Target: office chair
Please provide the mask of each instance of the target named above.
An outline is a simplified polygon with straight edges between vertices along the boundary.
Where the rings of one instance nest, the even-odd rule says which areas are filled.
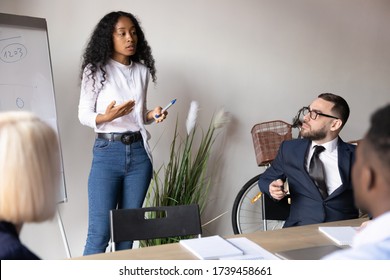
[[[112,251],[115,251],[115,243],[124,241],[147,240],[160,238],[177,237],[196,235],[200,238],[202,233],[199,208],[198,204],[191,204],[189,205],[161,206],[157,207],[150,207],[131,209],[116,209],[110,211],[110,227],[111,233]]]
[[[268,223],[274,224],[274,228],[280,228],[288,217],[290,212],[290,206],[289,197],[287,196],[280,200],[281,201],[276,201],[271,198],[267,195],[262,195],[262,210],[263,228],[265,231],[268,230]]]

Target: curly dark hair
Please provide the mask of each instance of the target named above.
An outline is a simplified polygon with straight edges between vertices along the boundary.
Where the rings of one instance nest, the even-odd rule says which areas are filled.
[[[121,16],[128,17],[134,24],[138,38],[136,53],[131,58],[132,61],[142,63],[148,68],[154,83],[157,79],[156,74],[155,61],[153,57],[151,49],[140,26],[139,22],[133,14],[121,11],[118,11],[109,13],[102,18],[95,28],[91,35],[87,46],[82,57],[81,72],[81,80],[86,66],[90,65],[89,71],[87,75],[94,80],[94,87],[95,83],[94,75],[99,67],[103,74],[103,79],[100,84],[102,88],[106,80],[106,72],[104,68],[108,60],[112,56],[114,49],[112,36],[116,24]]]

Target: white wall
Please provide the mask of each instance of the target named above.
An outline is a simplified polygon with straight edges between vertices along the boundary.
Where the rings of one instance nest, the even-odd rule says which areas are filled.
[[[139,17],[156,59],[158,71],[158,84],[149,88],[149,106],[164,105],[173,98],[178,98],[177,105],[170,110],[170,117],[163,124],[150,126],[156,167],[160,166],[166,157],[176,116],[185,120],[190,101],[197,100],[202,108],[199,120],[201,126],[206,127],[213,113],[223,107],[232,114],[234,120],[218,140],[218,151],[223,163],[219,165],[217,182],[213,187],[204,221],[226,211],[230,212],[208,226],[204,234],[232,235],[230,211],[236,194],[246,181],[261,171],[256,164],[250,130],[255,123],[276,119],[290,121],[300,107],[308,104],[321,92],[331,92],[342,95],[350,104],[351,116],[341,136],[346,140],[361,138],[367,127],[369,116],[376,108],[390,101],[390,28],[390,1],[384,0],[241,0],[166,0],[162,1],[142,0],[119,0],[115,1],[83,0],[54,1],[50,0],[1,0],[0,12],[46,18],[48,25],[59,123],[64,159],[64,165],[69,202],[59,205],[72,256],[82,255],[87,228],[87,180],[91,159],[91,151],[94,135],[91,129],[81,126],[77,118],[80,55],[91,31],[101,17],[112,10],[123,10],[131,12]],[[22,240],[44,259],[61,259],[66,257],[57,220],[42,224],[26,225],[22,233]]]

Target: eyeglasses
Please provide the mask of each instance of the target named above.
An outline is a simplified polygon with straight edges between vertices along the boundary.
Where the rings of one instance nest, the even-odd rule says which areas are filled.
[[[322,113],[312,110],[311,111],[309,107],[303,107],[302,110],[303,117],[304,116],[308,114],[312,120],[316,120],[318,115],[327,117],[336,119],[340,119],[337,117]]]

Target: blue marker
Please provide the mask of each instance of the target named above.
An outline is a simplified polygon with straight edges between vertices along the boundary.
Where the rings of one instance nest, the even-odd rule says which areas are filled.
[[[166,112],[164,111],[168,110],[174,103],[175,105],[176,99],[173,99],[167,106],[163,108],[161,112]],[[160,114],[156,114],[155,117],[158,118],[162,115],[161,114],[159,115]]]

